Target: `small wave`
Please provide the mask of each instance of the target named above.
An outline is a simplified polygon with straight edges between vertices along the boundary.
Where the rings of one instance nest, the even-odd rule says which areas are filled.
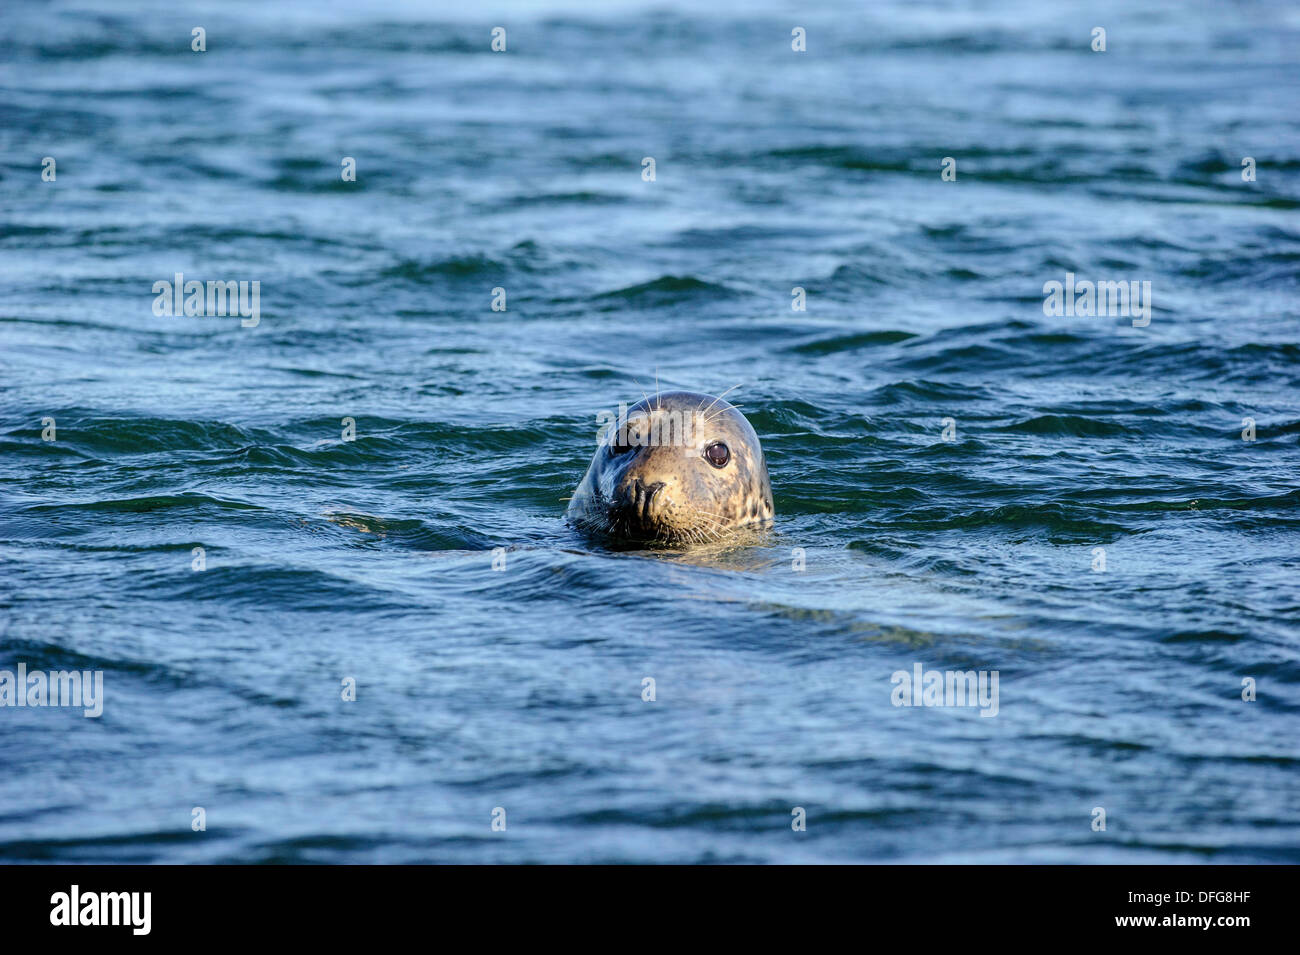
[[[126,498],[103,498],[91,501],[36,504],[24,509],[29,512],[72,512],[137,513],[171,509],[206,511],[249,510],[262,510],[258,505],[233,499],[220,498],[197,492],[175,494],[154,495]]]
[[[68,447],[83,452],[133,454],[235,448],[265,441],[270,435],[218,421],[175,419],[153,417],[118,417],[96,416],[73,412],[54,412],[59,443],[67,442]],[[40,437],[40,428],[30,428],[19,432],[23,437]]]
[[[818,355],[826,355],[856,350],[862,348],[894,344],[916,338],[916,334],[899,330],[882,330],[878,331],[833,336],[791,346],[786,350],[797,354]]]
[[[1068,435],[1082,437],[1115,437],[1130,434],[1131,430],[1116,422],[1084,417],[1076,415],[1044,414],[1025,419],[993,430],[1042,435]]]
[[[709,301],[732,297],[738,293],[724,285],[711,283],[691,276],[665,275],[651,281],[598,294],[591,298],[596,302],[620,302],[636,307],[646,308],[677,304],[688,301]]]
[[[420,282],[436,277],[471,278],[487,275],[502,276],[510,266],[504,261],[476,253],[429,261],[405,259],[382,270],[379,274],[382,279],[399,279]]]

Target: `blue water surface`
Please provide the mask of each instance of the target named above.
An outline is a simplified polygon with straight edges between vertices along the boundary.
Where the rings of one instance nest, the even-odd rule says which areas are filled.
[[[0,707],[0,860],[15,862],[1300,862],[1300,10],[1286,2],[978,2],[557,4],[119,3],[63,0],[0,10],[0,669],[102,671],[104,710]],[[736,547],[654,551],[611,548],[569,530],[562,512],[594,449],[598,416],[657,388],[719,392],[729,387],[766,448],[778,518],[769,539]],[[921,668],[999,673],[997,716],[973,707],[896,706],[894,673]],[[256,325],[234,316],[155,315],[155,284],[184,279],[259,282]],[[1150,282],[1151,315],[1045,315],[1045,282]]]

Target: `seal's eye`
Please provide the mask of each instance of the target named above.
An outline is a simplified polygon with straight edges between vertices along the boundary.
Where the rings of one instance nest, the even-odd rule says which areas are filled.
[[[704,453],[706,458],[713,467],[718,468],[725,467],[730,458],[730,453],[728,447],[720,441],[707,447]]]
[[[631,450],[631,445],[619,444],[615,439],[609,446],[611,456],[619,456],[626,453]]]

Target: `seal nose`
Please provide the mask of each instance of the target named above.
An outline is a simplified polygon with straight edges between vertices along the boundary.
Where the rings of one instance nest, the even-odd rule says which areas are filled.
[[[643,523],[648,525],[651,521],[650,508],[654,499],[665,486],[665,482],[657,482],[643,486],[638,479],[637,484],[639,486],[641,502],[639,507]]]
[[[656,498],[665,486],[665,482],[654,482],[647,485],[638,477],[623,485],[616,496],[616,508],[631,516],[644,528],[648,528],[652,523],[651,507]]]

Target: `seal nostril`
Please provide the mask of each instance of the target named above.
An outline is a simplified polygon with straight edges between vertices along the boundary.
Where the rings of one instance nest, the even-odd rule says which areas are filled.
[[[665,486],[664,482],[657,482],[644,487],[644,492],[643,503],[641,507],[641,515],[644,523],[650,524],[650,508],[653,501],[659,493]]]
[[[647,485],[639,478],[634,477],[615,490],[611,510],[624,512],[639,517],[644,517],[650,500],[658,489],[658,485]]]

